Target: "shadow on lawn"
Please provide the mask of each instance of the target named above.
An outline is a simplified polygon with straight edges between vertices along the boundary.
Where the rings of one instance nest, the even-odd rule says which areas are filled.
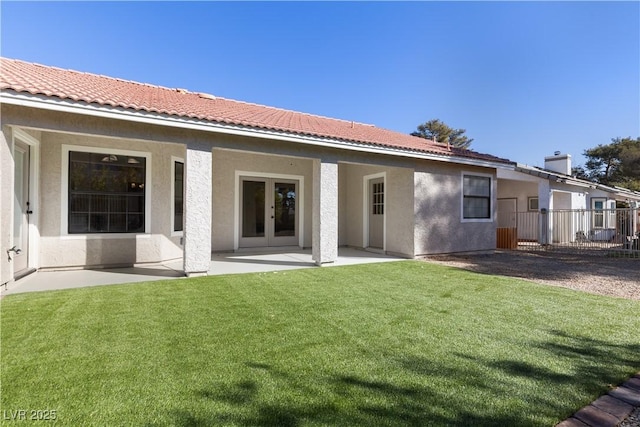
[[[570,336],[560,331],[552,331],[552,339],[547,342],[530,343],[533,350],[546,352],[560,366],[568,364],[567,372],[558,372],[550,368],[515,359],[487,360],[462,352],[454,353],[444,362],[414,355],[388,355],[386,359],[404,380],[389,379],[381,380],[374,375],[340,375],[335,372],[303,378],[265,363],[245,363],[256,374],[236,383],[218,383],[197,392],[195,398],[203,402],[210,412],[207,416],[196,415],[186,410],[172,413],[175,424],[180,426],[237,425],[268,426],[296,426],[308,423],[332,425],[394,425],[503,426],[507,425],[534,426],[559,422],[588,402],[584,401],[607,391],[609,383],[618,383],[640,368],[640,345],[616,345],[586,337]],[[265,379],[273,386],[275,381],[283,396],[268,395]],[[566,407],[566,400],[575,402],[576,407]],[[522,379],[531,387],[522,387]],[[443,380],[448,387],[440,387]]]
[[[585,337],[577,337],[569,335],[562,331],[555,330],[551,333],[559,339],[557,341],[538,344],[538,348],[545,350],[560,358],[572,360],[583,360],[584,362],[576,365],[573,375],[573,380],[584,386],[589,386],[598,389],[611,383],[616,384],[621,383],[625,378],[640,370],[640,343],[624,345],[607,343],[606,341]],[[606,366],[596,366],[598,361],[608,361]],[[629,331],[630,336],[636,336],[636,331]],[[609,378],[609,382],[602,382],[605,378]],[[618,372],[613,371],[617,368]]]

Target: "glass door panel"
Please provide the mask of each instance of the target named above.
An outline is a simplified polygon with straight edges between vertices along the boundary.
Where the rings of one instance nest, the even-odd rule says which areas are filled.
[[[13,245],[18,248],[22,248],[22,243],[23,223],[22,218],[23,214],[24,194],[24,181],[23,177],[24,169],[24,163],[25,153],[16,147],[14,155],[15,168],[14,183],[14,220]]]
[[[274,229],[274,237],[296,236],[296,185],[293,183],[276,183],[274,189],[274,204],[275,208]]]
[[[242,238],[265,237],[266,232],[265,227],[265,195],[266,183],[262,181],[253,181],[244,180],[242,183]]]

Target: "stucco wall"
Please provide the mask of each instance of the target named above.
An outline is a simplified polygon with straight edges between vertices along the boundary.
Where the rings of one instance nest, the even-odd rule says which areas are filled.
[[[184,158],[184,145],[168,144],[47,132],[41,134],[40,195],[41,210],[40,221],[41,246],[40,251],[40,267],[45,268],[102,265],[128,265],[134,263],[158,262],[183,256],[179,237],[171,237],[172,226],[171,219],[172,202],[171,197],[171,183],[172,156]],[[68,220],[62,217],[61,203],[66,203],[61,196],[63,181],[62,167],[63,145],[104,148],[106,153],[111,149],[132,150],[150,153],[151,183],[146,184],[151,193],[149,198],[151,215],[146,220],[150,225],[150,233],[135,235],[120,234],[116,235],[98,234],[61,236],[62,222]]]
[[[494,220],[487,222],[463,222],[461,210],[462,206],[462,171],[471,173],[490,174],[494,175],[492,181],[492,218],[495,218],[497,185],[495,175],[491,169],[478,168],[432,162],[423,164],[417,165],[414,181],[415,203],[414,207],[415,217],[415,255],[476,251],[485,251],[496,250],[496,224]]]
[[[342,195],[346,200],[344,209],[340,210],[342,228],[341,238],[345,245],[361,248],[363,244],[363,205],[364,201],[363,184],[365,176],[386,172],[386,185],[385,189],[386,205],[386,252],[409,257],[414,257],[413,230],[413,169],[405,168],[363,165],[357,164],[343,164],[340,170],[345,183],[341,188]]]
[[[235,171],[246,171],[259,174],[296,175],[304,177],[304,216],[303,220],[304,230],[304,248],[311,247],[312,233],[311,229],[312,199],[312,161],[306,158],[273,156],[254,153],[215,149],[213,149],[213,182],[212,195],[213,199],[212,238],[212,251],[229,251],[234,249],[234,217],[238,208],[235,204]]]
[[[362,181],[364,175],[382,172],[382,168],[362,165],[347,164],[343,165],[346,182],[345,190],[346,194],[346,201],[344,215],[345,231],[346,245],[358,248],[363,247],[363,185]]]
[[[516,210],[519,212],[524,212],[528,210],[528,198],[533,197],[538,197],[538,184],[534,182],[521,182],[517,181],[500,179],[498,182],[498,192],[497,196],[499,199],[512,198],[517,199],[516,203],[517,205]]]
[[[386,252],[413,258],[416,254],[415,252],[414,231],[413,227],[414,219],[412,208],[414,204],[414,194],[413,190],[414,174],[413,169],[403,168],[389,168],[387,175],[387,184],[388,190],[386,196],[386,206],[388,214],[386,240],[387,243]]]

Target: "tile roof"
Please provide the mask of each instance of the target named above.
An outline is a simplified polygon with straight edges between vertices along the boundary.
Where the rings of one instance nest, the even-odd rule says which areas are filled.
[[[7,90],[102,106],[119,107],[124,109],[247,127],[337,140],[375,146],[504,163],[511,162],[490,155],[443,145],[421,138],[364,124],[227,99],[180,89],[172,89],[70,70],[36,64],[8,58],[0,58],[0,90]]]

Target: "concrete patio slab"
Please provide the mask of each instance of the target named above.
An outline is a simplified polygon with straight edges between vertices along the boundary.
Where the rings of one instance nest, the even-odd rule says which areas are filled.
[[[234,274],[252,272],[265,272],[316,267],[309,249],[283,252],[266,252],[262,251],[213,254],[211,268],[208,273],[209,275]],[[333,263],[323,264],[323,267],[350,265],[400,260],[401,258],[350,248],[340,248],[338,252],[338,259]]]
[[[19,293],[76,288],[94,286],[184,278],[184,273],[182,267],[182,259],[158,265],[107,269],[90,269],[36,272],[6,286],[0,287],[0,296]],[[317,267],[311,258],[311,250],[290,250],[283,252],[261,251],[212,254],[212,258],[209,275],[235,274],[289,270],[304,268]],[[400,260],[401,258],[370,252],[348,248],[340,248],[337,261],[323,266],[338,266]]]

